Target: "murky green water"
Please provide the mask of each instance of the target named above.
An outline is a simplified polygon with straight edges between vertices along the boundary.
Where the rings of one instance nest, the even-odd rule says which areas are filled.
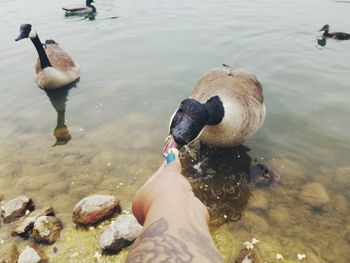
[[[210,149],[201,158],[202,166],[197,165],[196,144],[190,148],[192,154],[184,153],[185,174],[191,177],[196,192],[209,207],[212,213],[211,225],[214,238],[226,261],[232,263],[243,247],[243,242],[255,238],[260,240],[256,250],[264,262],[277,262],[276,253],[282,254],[285,262],[298,262],[297,253],[306,254],[305,262],[348,262],[350,255],[350,163],[350,109],[349,98],[350,42],[328,41],[324,47],[317,44],[318,30],[327,22],[334,31],[350,31],[349,17],[350,7],[349,3],[319,0],[301,1],[270,0],[254,1],[125,1],[97,0],[98,13],[94,20],[77,17],[66,18],[59,9],[72,1],[1,0],[0,77],[0,193],[7,200],[22,194],[30,195],[38,207],[52,205],[65,227],[60,241],[55,244],[59,251],[53,254],[53,246],[45,248],[54,262],[95,262],[99,234],[103,228],[88,231],[74,230],[71,218],[72,207],[81,198],[94,193],[114,194],[120,198],[123,208],[129,212],[133,194],[153,172],[162,160],[160,152],[167,129],[169,117],[182,99],[190,95],[194,83],[207,71],[224,63],[253,72],[263,84],[267,110],[267,117],[264,126],[244,148],[227,151]],[[37,53],[29,41],[14,42],[21,23],[33,23],[42,39],[54,39],[80,64],[82,71],[81,80],[72,89],[56,94],[47,94],[36,86],[32,72]],[[245,179],[253,160],[264,161],[280,175],[280,182],[272,188],[257,188]],[[324,187],[330,200],[323,209],[313,209],[301,199],[302,187],[311,182],[318,182]],[[71,138],[66,145],[52,147],[56,142],[54,128],[62,128],[65,122]],[[14,241],[21,247],[32,242],[9,237],[9,226],[1,226],[0,238],[6,242]],[[126,253],[102,258],[102,262],[123,262]]]

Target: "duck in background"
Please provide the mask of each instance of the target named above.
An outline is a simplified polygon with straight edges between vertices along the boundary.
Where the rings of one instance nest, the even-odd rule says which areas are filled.
[[[340,40],[349,40],[350,38],[350,34],[342,32],[337,32],[329,33],[329,28],[330,28],[328,24],[324,25],[319,31],[324,31],[323,36],[323,37],[328,38],[330,38]]]
[[[96,13],[96,8],[93,3],[95,1],[91,0],[86,0],[86,4],[84,5],[77,5],[65,7],[61,8],[66,12],[65,14],[66,16],[77,15],[85,15],[91,13]]]
[[[37,83],[40,88],[45,89],[54,89],[61,88],[78,80],[80,76],[80,71],[79,67],[70,57],[64,50],[60,48],[58,44],[53,40],[46,40],[45,44],[42,44],[36,31],[31,24],[22,24],[20,28],[20,35],[14,40],[17,41],[26,38],[30,39],[34,45],[38,53],[39,57],[36,63],[35,68],[35,78]]]
[[[212,70],[207,73],[198,81],[193,90],[192,97],[186,99],[182,101],[179,107],[172,116],[170,120],[169,134],[163,149],[163,154],[166,154],[170,148],[179,148],[198,138],[202,142],[209,145],[219,147],[231,147],[239,145],[243,143],[252,136],[262,125],[264,121],[266,111],[264,102],[262,86],[255,76],[242,70],[235,70],[225,65],[226,68]]]

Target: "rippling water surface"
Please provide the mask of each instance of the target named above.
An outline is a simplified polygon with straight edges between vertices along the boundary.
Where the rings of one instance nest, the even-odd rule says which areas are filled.
[[[94,255],[98,248],[98,237],[103,228],[86,231],[75,230],[71,218],[72,208],[77,201],[88,195],[98,193],[113,194],[120,198],[124,211],[130,211],[133,194],[153,172],[162,160],[160,152],[167,129],[169,117],[182,99],[190,95],[195,82],[207,71],[225,63],[237,68],[243,68],[255,74],[263,85],[268,116],[262,128],[244,147],[227,150],[202,148],[200,157],[196,142],[183,153],[184,172],[192,181],[196,194],[210,207],[212,234],[226,262],[234,262],[244,247],[243,242],[256,238],[261,241],[254,249],[263,262],[276,262],[276,254],[282,254],[285,262],[298,262],[297,254],[306,254],[305,262],[348,262],[350,255],[350,218],[349,214],[350,186],[350,108],[349,99],[350,41],[327,40],[324,46],[318,44],[319,30],[327,22],[333,31],[350,31],[349,15],[350,4],[342,1],[287,1],[283,0],[239,1],[184,1],[128,1],[96,0],[97,17],[65,17],[59,8],[71,1],[1,0],[0,77],[0,194],[5,201],[24,193],[31,196],[38,207],[52,205],[65,226],[60,239],[55,245],[59,251],[55,254],[52,247],[43,247],[54,262],[94,262],[98,260]],[[47,93],[37,87],[33,79],[33,67],[37,54],[29,40],[14,42],[22,23],[33,23],[42,41],[53,38],[78,62],[82,70],[81,79],[75,86],[57,93]],[[264,162],[280,176],[279,182],[271,187],[257,187],[249,181],[249,168],[258,162]],[[316,198],[330,199],[323,207],[315,209],[308,204],[304,196],[316,191],[311,183],[317,183],[326,193],[316,193]],[[0,237],[5,242],[16,242],[21,248],[33,241],[9,237],[9,226],[1,226]],[[101,262],[123,262],[126,252],[117,255],[104,257]],[[63,134],[65,139],[56,141],[57,134]]]

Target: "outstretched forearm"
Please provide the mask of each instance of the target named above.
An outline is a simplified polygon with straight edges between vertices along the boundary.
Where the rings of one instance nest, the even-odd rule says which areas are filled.
[[[181,192],[172,192],[171,194],[163,195],[163,198],[159,199],[152,204],[148,211],[144,226],[144,231],[135,242],[130,251],[126,261],[128,263],[148,263],[169,262],[184,263],[191,262],[210,263],[223,262],[221,257],[216,248],[214,243],[211,238],[207,223],[208,220],[203,212],[203,207],[198,206],[199,200],[190,192],[185,193]]]

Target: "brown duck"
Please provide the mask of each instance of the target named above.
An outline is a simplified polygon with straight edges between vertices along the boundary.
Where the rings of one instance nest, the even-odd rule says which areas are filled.
[[[323,36],[323,37],[327,38],[331,38],[341,40],[346,40],[350,39],[350,34],[341,32],[337,32],[329,33],[329,25],[327,24],[320,29],[320,31],[324,31]]]

